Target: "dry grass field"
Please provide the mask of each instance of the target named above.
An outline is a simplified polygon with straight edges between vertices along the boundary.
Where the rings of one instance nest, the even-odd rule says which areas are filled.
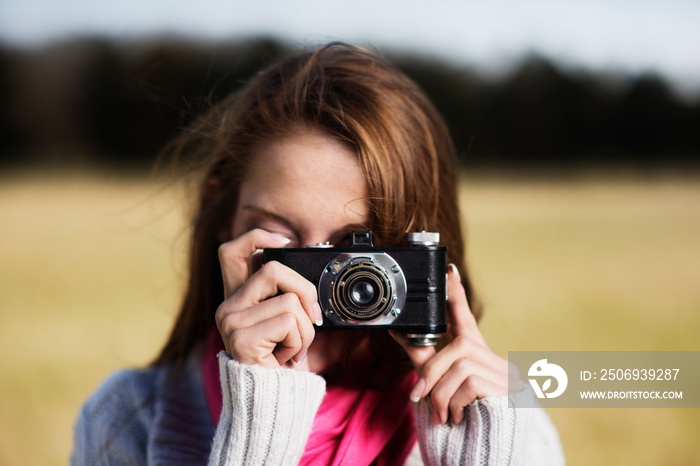
[[[186,195],[178,185],[140,178],[121,178],[98,174],[14,174],[0,175],[0,465],[60,465],[69,461],[73,421],[82,402],[107,374],[121,367],[145,365],[158,349],[170,327],[183,279],[183,253],[187,236],[183,218]],[[469,265],[486,311],[481,326],[494,351],[506,358],[508,350],[700,350],[700,176],[634,176],[583,174],[565,179],[501,177],[480,173],[464,176],[461,191],[467,229]],[[560,433],[570,465],[691,465],[700,462],[700,409],[554,409],[549,411]]]

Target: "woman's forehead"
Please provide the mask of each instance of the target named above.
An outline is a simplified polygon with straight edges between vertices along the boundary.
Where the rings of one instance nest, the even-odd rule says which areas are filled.
[[[366,178],[359,164],[357,156],[349,144],[322,133],[309,133],[300,135],[274,139],[259,145],[254,151],[248,174],[241,187],[241,204],[252,203],[268,208],[283,209],[291,214],[345,217],[343,221],[366,221],[368,207],[366,202],[368,189]]]

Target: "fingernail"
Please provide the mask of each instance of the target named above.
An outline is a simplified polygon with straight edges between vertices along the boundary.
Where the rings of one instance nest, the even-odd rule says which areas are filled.
[[[321,309],[319,304],[315,303],[313,307],[314,307],[314,311],[315,325],[320,326],[324,325],[323,324],[323,318]]]
[[[419,401],[426,386],[426,382],[424,378],[420,378],[415,385],[412,390],[409,396],[410,400],[415,403]]]
[[[278,233],[269,233],[269,235],[272,239],[281,243],[285,245],[289,244],[291,241],[291,239],[286,237],[285,236]]]
[[[302,354],[298,359],[297,363],[299,363],[303,362],[307,355],[308,350],[305,350]]]
[[[451,263],[450,262],[449,267],[458,279],[461,279],[459,271],[455,264]]]

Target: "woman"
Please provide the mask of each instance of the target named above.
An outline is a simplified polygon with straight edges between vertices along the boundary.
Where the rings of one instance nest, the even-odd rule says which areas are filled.
[[[86,403],[76,425],[73,463],[178,464],[458,464],[557,464],[563,462],[557,434],[542,410],[507,408],[508,363],[490,351],[477,327],[474,302],[466,271],[457,202],[455,152],[444,124],[422,92],[407,77],[365,50],[341,44],[333,44],[289,57],[255,76],[246,87],[215,107],[179,144],[179,150],[203,162],[204,174],[194,219],[187,290],[181,310],[166,346],[148,370],[120,372],[109,379]],[[403,246],[407,231],[438,231],[449,253],[447,315],[452,333],[437,348],[412,346],[400,332],[375,330],[339,331],[325,328],[315,286],[291,269],[274,261],[261,265],[259,249],[297,247],[326,242],[345,247],[353,230],[371,230],[377,247]]]

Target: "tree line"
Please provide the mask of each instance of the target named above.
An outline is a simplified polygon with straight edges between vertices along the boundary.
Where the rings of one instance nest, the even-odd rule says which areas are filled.
[[[254,38],[232,42],[206,43],[184,38],[118,41],[94,37],[73,39],[33,48],[0,47],[0,164],[83,162],[150,166],[164,145],[194,118],[268,64],[291,49],[285,42],[267,38]],[[700,150],[696,134],[700,124],[700,102],[682,98],[658,75],[612,76],[602,73],[565,71],[554,62],[535,56],[526,57],[508,73],[496,78],[481,74],[473,69],[421,56],[379,51],[403,70],[426,91],[445,118],[465,163],[497,165],[617,163],[650,164],[699,164]]]

